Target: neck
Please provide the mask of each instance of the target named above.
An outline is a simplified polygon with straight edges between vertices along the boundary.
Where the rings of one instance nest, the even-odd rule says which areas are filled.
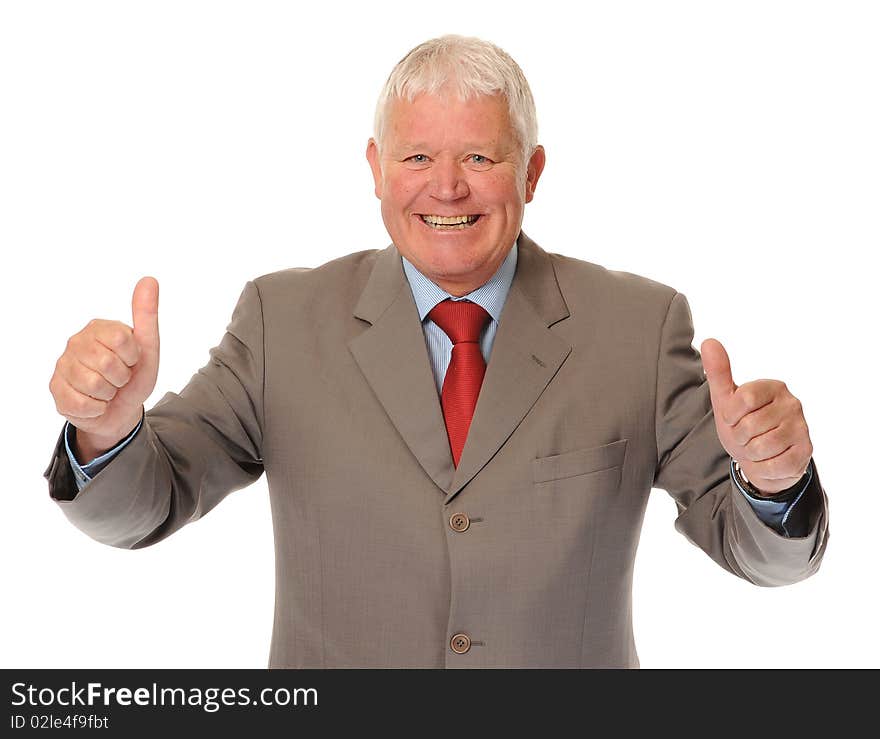
[[[459,282],[452,283],[444,281],[434,281],[440,288],[455,297],[461,297],[470,293],[488,282],[491,275],[481,280],[472,280],[465,283]]]

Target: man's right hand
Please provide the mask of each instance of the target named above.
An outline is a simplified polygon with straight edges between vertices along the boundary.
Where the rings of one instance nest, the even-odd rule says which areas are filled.
[[[49,384],[58,412],[77,428],[75,453],[81,464],[90,461],[123,440],[140,422],[144,403],[155,388],[159,365],[158,282],[154,277],[143,277],[135,287],[132,300],[133,329],[119,321],[94,319],[68,340],[65,350],[56,363],[55,370]]]

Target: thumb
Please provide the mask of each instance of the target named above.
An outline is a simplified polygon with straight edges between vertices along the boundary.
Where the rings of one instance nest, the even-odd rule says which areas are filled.
[[[722,344],[713,337],[702,342],[701,346],[702,364],[708,380],[711,398],[713,406],[717,411],[723,408],[725,404],[739,387],[733,381],[728,354]]]
[[[143,353],[145,351],[151,354],[158,353],[159,343],[158,309],[159,289],[158,282],[155,278],[147,276],[140,279],[135,287],[132,299],[132,312],[134,336]]]

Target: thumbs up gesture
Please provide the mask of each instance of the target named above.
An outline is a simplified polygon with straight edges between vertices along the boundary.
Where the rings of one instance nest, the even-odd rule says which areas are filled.
[[[94,319],[68,340],[65,350],[56,363],[55,370],[49,384],[58,412],[77,428],[75,453],[81,462],[88,461],[114,446],[131,432],[140,421],[144,403],[155,387],[159,365],[158,282],[152,277],[144,277],[136,285],[132,299],[133,328],[119,321]]]
[[[794,485],[806,472],[813,450],[800,401],[790,393],[785,383],[777,380],[761,379],[738,386],[733,381],[729,358],[723,345],[712,337],[701,343],[702,364],[708,380],[717,433],[721,444],[730,456],[738,461],[749,482],[764,495],[772,495]]]

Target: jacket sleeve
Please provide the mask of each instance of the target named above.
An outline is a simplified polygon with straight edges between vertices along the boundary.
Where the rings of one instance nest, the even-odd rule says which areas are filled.
[[[676,292],[669,305],[661,333],[658,352],[655,425],[658,464],[653,486],[667,491],[676,502],[678,510],[675,528],[726,570],[757,585],[779,586],[805,579],[818,570],[828,541],[828,500],[820,481],[815,460],[811,460],[812,477],[797,506],[803,519],[798,528],[807,535],[786,537],[761,521],[732,478],[731,459],[718,439],[708,386],[699,353],[692,345],[694,334],[691,312],[686,297]]]
[[[128,444],[79,491],[65,450],[64,431],[60,435],[46,473],[51,498],[55,500],[72,523],[95,540],[116,547],[134,549],[152,545],[208,512],[229,493],[253,483],[264,472],[262,459],[264,356],[262,304],[256,283],[247,282],[220,344],[210,350],[210,361],[196,373],[179,394],[168,392],[144,415],[143,424]]]

